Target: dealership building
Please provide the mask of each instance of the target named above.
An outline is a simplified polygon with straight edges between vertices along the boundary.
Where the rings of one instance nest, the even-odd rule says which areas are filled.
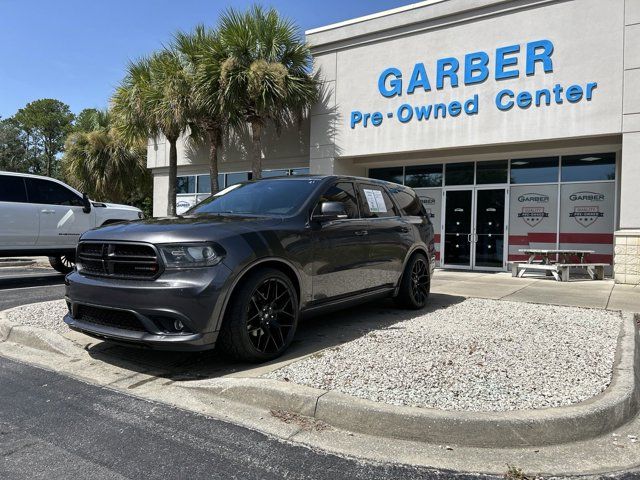
[[[281,133],[267,132],[264,139],[264,176],[308,173],[343,174],[381,178],[410,186],[418,192],[434,224],[439,264],[444,267],[473,270],[506,270],[510,261],[525,259],[521,249],[530,248],[594,250],[589,261],[610,263],[617,283],[640,284],[640,0],[430,0],[305,32],[322,82],[322,97],[305,122]],[[179,143],[179,212],[208,196],[208,147]],[[249,139],[238,133],[225,146],[220,165],[220,183],[227,186],[249,178]],[[167,202],[168,145],[159,138],[149,142],[148,165],[154,176],[154,215],[165,215]]]

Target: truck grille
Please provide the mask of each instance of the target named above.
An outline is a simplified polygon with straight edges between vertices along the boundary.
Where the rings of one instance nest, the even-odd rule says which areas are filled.
[[[126,330],[141,331],[146,331],[138,318],[131,312],[106,309],[84,305],[79,305],[75,318],[81,321],[98,325],[112,327]]]
[[[161,267],[156,250],[153,246],[145,244],[102,242],[80,242],[78,247],[76,258],[79,273],[88,275],[134,279],[154,279],[161,271]]]

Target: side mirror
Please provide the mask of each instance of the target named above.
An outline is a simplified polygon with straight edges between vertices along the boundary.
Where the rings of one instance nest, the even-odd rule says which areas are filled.
[[[83,212],[88,214],[89,213],[91,212],[91,202],[87,194],[85,192],[83,195]]]
[[[339,202],[324,202],[320,205],[319,212],[312,214],[312,220],[319,222],[327,222],[340,219],[344,219],[348,218],[348,216],[343,203]]]

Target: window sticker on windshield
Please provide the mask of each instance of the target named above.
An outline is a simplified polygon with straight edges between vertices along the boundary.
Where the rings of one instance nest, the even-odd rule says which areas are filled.
[[[370,213],[386,213],[387,211],[386,205],[381,191],[377,190],[363,189],[368,205]]]

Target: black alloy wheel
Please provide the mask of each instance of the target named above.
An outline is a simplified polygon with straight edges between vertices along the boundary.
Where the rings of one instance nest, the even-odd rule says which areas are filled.
[[[226,312],[218,340],[218,345],[227,355],[240,360],[255,362],[264,362],[280,356],[291,344],[297,327],[299,313],[298,296],[291,279],[280,270],[269,268],[263,268],[248,274],[234,292]]]
[[[428,297],[430,288],[429,281],[428,265],[427,265],[425,260],[418,258],[413,264],[411,272],[411,286],[412,296],[416,304],[424,305]]]
[[[427,303],[430,291],[430,270],[428,261],[425,255],[421,253],[415,253],[409,260],[404,270],[400,283],[398,294],[395,298],[396,303],[402,308],[413,309],[422,309]]]
[[[254,290],[247,308],[246,321],[247,332],[254,347],[257,351],[268,355],[279,352],[286,346],[291,330],[295,325],[296,316],[294,312],[294,296],[287,285],[279,278],[267,278]]]

